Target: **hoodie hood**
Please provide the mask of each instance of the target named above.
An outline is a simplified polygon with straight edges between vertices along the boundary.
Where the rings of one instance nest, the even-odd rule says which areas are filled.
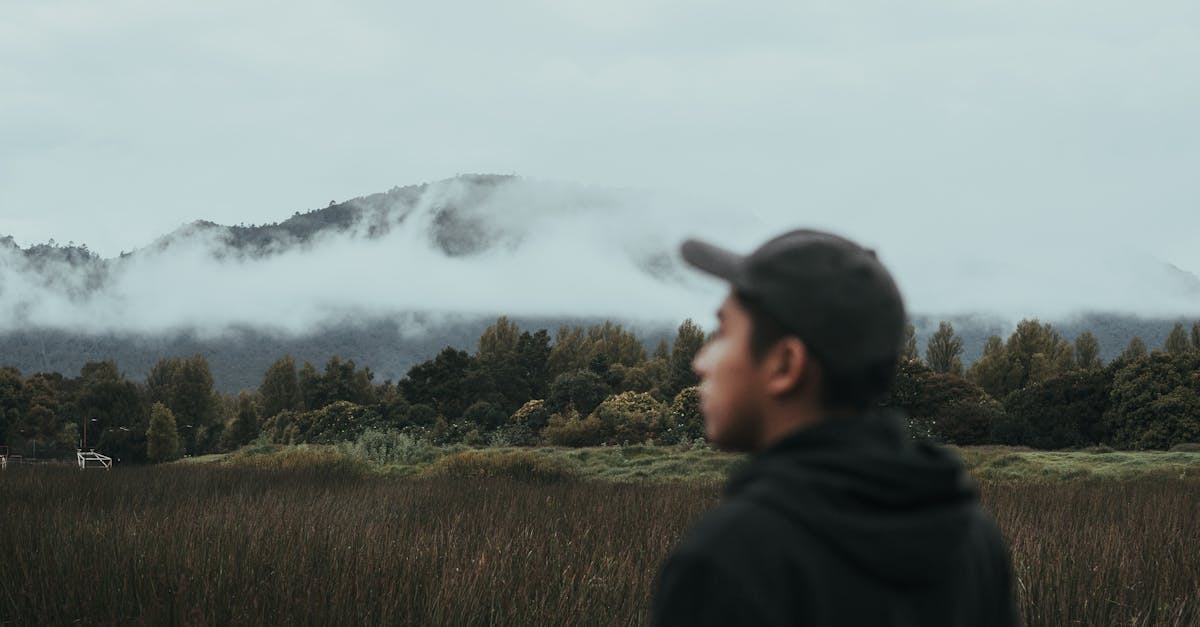
[[[728,496],[748,499],[786,515],[871,575],[895,585],[918,585],[944,573],[944,568],[963,548],[978,503],[974,485],[953,453],[934,445],[910,440],[899,414],[881,411],[831,419],[788,436],[751,458],[731,479],[726,490]]]

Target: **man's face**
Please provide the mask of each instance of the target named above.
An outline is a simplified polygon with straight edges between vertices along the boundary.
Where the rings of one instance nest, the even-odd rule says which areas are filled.
[[[701,410],[704,415],[708,439],[722,449],[748,451],[757,449],[762,439],[762,401],[764,397],[760,368],[750,351],[751,317],[732,293],[725,299],[717,313],[718,325],[716,332],[696,355],[691,366],[701,379],[699,387]]]

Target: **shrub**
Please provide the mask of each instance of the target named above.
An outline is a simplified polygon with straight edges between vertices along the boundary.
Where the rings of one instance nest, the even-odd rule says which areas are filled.
[[[914,435],[959,444],[981,444],[989,441],[993,425],[1003,417],[1003,408],[980,387],[958,375],[934,373],[918,362],[910,361],[901,364],[887,405],[906,411],[910,430]]]
[[[350,449],[360,457],[373,463],[387,465],[393,464],[410,465],[429,462],[438,456],[437,449],[426,442],[411,435],[394,431],[367,430],[359,436]]]
[[[487,430],[496,428],[502,425],[506,420],[507,416],[504,411],[498,404],[486,401],[478,401],[468,407],[463,416],[464,420],[477,426],[481,429]]]
[[[704,419],[701,413],[698,386],[690,386],[680,391],[676,396],[669,409],[665,427],[658,440],[660,444],[669,444],[688,443],[705,439],[705,428]]]
[[[522,446],[531,446],[537,444],[538,436],[530,427],[524,424],[509,424],[501,427],[493,432],[489,438],[488,445],[495,447]]]
[[[315,443],[335,443],[353,440],[366,429],[377,425],[380,421],[379,415],[374,409],[344,401],[337,401],[318,410],[303,412],[286,410],[269,419],[263,426],[262,431],[269,434],[273,441],[290,444]]]
[[[419,403],[411,406],[407,414],[407,422],[412,425],[421,426],[433,426],[438,418],[437,412],[431,405]]]
[[[939,407],[933,416],[932,431],[938,439],[960,445],[975,445],[988,443],[994,425],[1004,417],[1002,406],[996,401],[987,396],[980,398],[955,399]]]
[[[581,419],[578,411],[570,410],[565,414],[555,414],[549,418],[548,425],[542,432],[542,439],[551,445],[574,447],[597,446],[604,442],[604,436],[602,427],[598,419],[593,416],[586,419]]]
[[[589,370],[578,370],[558,375],[550,386],[546,401],[548,409],[556,413],[566,411],[570,406],[584,414],[589,414],[605,397],[609,390],[609,386],[601,376]]]
[[[1104,417],[1104,423],[1114,444],[1120,448],[1149,449],[1166,449],[1176,444],[1200,440],[1200,352],[1177,355],[1155,353],[1146,358],[1135,360],[1121,366],[1114,376],[1109,408]]]
[[[589,418],[598,420],[605,443],[611,444],[632,443],[641,443],[658,435],[664,428],[668,420],[668,409],[647,392],[625,392],[607,398],[598,406]]]
[[[997,425],[994,434],[997,441],[1007,444],[1031,446],[1046,449],[1078,447],[1106,440],[1102,431],[1101,418],[1108,407],[1112,381],[1110,372],[1099,369],[1093,369],[1063,374],[1013,392],[1004,400],[1005,416]]]
[[[520,407],[509,419],[510,423],[516,425],[522,425],[526,426],[535,433],[540,431],[546,427],[551,413],[547,407],[545,400],[530,400]]]
[[[1176,444],[1169,449],[1170,452],[1196,453],[1200,453],[1200,442],[1188,442]]]

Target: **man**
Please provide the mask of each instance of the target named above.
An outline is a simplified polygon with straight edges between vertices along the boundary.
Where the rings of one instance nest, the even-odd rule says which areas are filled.
[[[709,440],[721,448],[754,453],[729,481],[722,502],[692,527],[668,557],[659,576],[652,617],[654,625],[1016,625],[1007,549],[993,521],[980,507],[974,487],[957,460],[945,450],[909,440],[900,417],[879,408],[894,377],[905,321],[904,305],[893,279],[871,251],[829,233],[801,229],[779,236],[746,257],[691,239],[681,249],[687,263],[729,282],[732,290],[718,311],[718,329],[692,362],[701,380],[700,397]]]

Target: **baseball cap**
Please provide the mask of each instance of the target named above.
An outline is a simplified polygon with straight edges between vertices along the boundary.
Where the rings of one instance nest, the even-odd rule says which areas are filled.
[[[892,276],[879,261],[874,252],[836,234],[800,228],[769,240],[749,255],[742,255],[692,238],[682,243],[681,252],[685,261],[700,270],[728,281],[737,294],[754,302],[807,345],[826,368],[838,373],[851,374],[899,355],[906,318],[902,298]]]

